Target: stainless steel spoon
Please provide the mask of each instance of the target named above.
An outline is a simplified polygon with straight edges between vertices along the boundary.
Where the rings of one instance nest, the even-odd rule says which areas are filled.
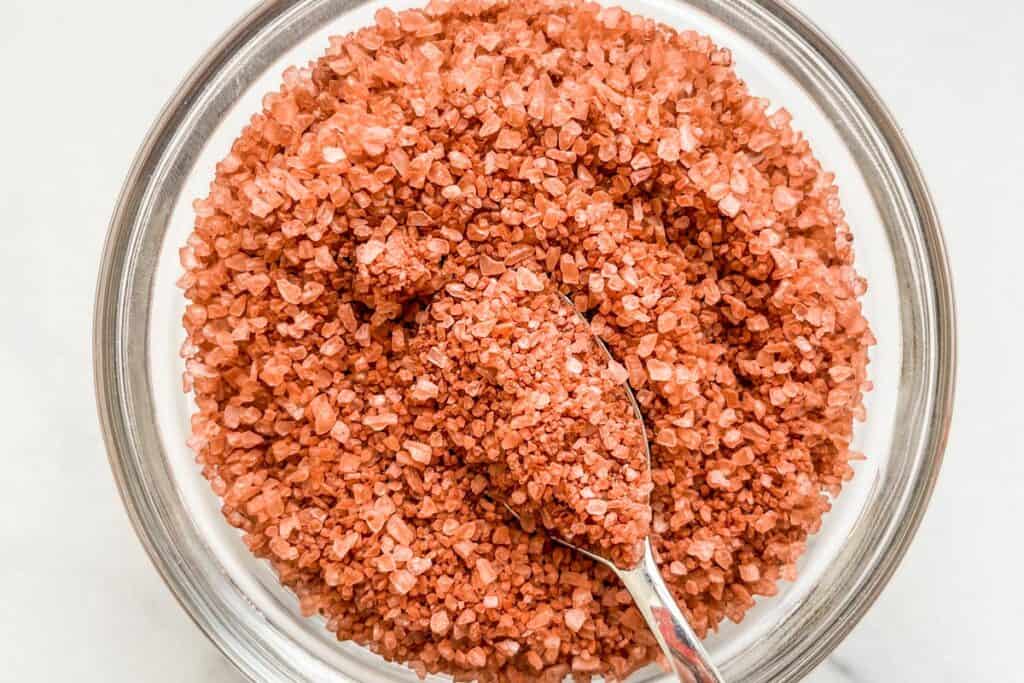
[[[636,566],[622,569],[609,559],[552,535],[554,540],[606,566],[616,574],[626,587],[659,644],[678,679],[690,683],[725,683],[698,637],[686,620],[664,581],[656,562],[650,537],[644,539],[642,556]],[[640,424],[645,446],[648,470],[650,469],[650,449],[642,414],[638,403],[629,386],[623,385]],[[613,357],[603,341],[596,335],[592,334],[593,339],[609,358]],[[560,296],[582,320],[586,321],[567,296]],[[518,520],[519,516],[506,502],[505,506]]]

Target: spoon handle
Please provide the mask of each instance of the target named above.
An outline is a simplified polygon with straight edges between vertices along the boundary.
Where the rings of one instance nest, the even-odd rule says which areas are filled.
[[[643,558],[637,566],[630,570],[615,569],[634,599],[635,603],[655,636],[679,680],[688,683],[725,683],[715,668],[697,636],[683,615],[662,577],[654,557],[649,538],[645,543]]]

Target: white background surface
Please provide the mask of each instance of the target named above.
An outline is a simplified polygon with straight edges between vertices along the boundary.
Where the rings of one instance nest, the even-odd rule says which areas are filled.
[[[112,205],[137,146],[163,103],[205,48],[252,3],[241,0],[158,2],[115,0],[48,2],[0,0],[0,244],[5,262],[0,269],[0,379],[0,459],[0,681],[237,682],[240,678],[179,609],[136,541],[113,485],[96,419],[91,378],[91,313],[97,265]],[[899,120],[921,162],[944,220],[959,305],[960,359],[957,408],[945,463],[928,515],[901,568],[874,608],[828,661],[809,677],[808,682],[1018,681],[1024,599],[1019,570],[1024,560],[1024,459],[1021,444],[1024,374],[1020,348],[1024,291],[1024,11],[1012,1],[802,0],[795,3],[832,36],[869,77]]]

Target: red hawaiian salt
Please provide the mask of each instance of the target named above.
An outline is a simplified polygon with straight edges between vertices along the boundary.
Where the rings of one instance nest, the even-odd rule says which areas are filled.
[[[525,307],[555,288],[569,294],[617,359],[606,379],[630,382],[642,407],[652,448],[650,532],[667,580],[695,628],[703,635],[726,617],[735,620],[788,576],[859,455],[850,450],[853,419],[862,419],[868,345],[874,342],[858,301],[867,286],[852,268],[851,236],[833,183],[783,110],[751,95],[733,70],[731,54],[695,32],[679,32],[618,9],[568,0],[489,2],[435,0],[424,10],[378,12],[376,25],[332,40],[324,56],[303,68],[290,68],[219,165],[208,196],[196,202],[196,228],[182,249],[186,380],[196,399],[191,443],[229,522],[240,529],[251,552],[270,561],[307,614],[323,614],[330,630],[416,670],[496,682],[623,677],[656,657],[658,649],[626,592],[606,569],[551,541],[542,523],[529,532],[489,496],[516,449],[469,454],[461,435],[495,436],[473,425],[487,413],[512,421],[508,396],[481,385],[482,402],[445,384],[461,363],[420,343],[467,320],[444,303],[478,302],[492,281],[514,285]],[[586,520],[606,518],[623,500],[609,494],[551,506]],[[580,355],[559,370],[596,378],[593,359]],[[544,469],[526,467],[526,492]],[[488,322],[470,332],[493,338]]]

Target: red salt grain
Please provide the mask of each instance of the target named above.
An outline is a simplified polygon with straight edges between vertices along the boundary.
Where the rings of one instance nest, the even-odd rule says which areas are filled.
[[[525,267],[521,267],[516,270],[516,285],[519,290],[523,292],[539,292],[543,291],[545,285],[541,279],[531,270]]]
[[[648,374],[653,381],[658,382],[665,382],[671,379],[673,374],[673,370],[671,365],[657,359],[652,359],[646,362]]]
[[[489,585],[495,581],[498,575],[497,574],[489,560],[482,558],[478,558],[475,564],[481,583],[485,586]]]
[[[325,394],[319,394],[310,404],[310,410],[314,419],[314,430],[316,434],[321,435],[330,432],[336,424],[337,416],[336,410],[331,405],[330,400]]]
[[[451,624],[448,614],[443,610],[432,614],[430,621],[430,630],[436,635],[443,636],[449,631]]]
[[[414,441],[408,440],[403,442],[403,446],[409,453],[411,458],[415,461],[422,464],[429,464],[431,460],[432,450],[429,445]]]
[[[389,535],[399,543],[405,545],[411,545],[415,539],[415,533],[404,520],[396,515],[387,520],[386,529]]]
[[[416,579],[412,574],[405,570],[400,570],[392,572],[390,580],[393,589],[399,594],[404,595],[414,588],[416,584]]]
[[[772,115],[735,74],[731,54],[693,31],[679,32],[619,9],[571,1],[474,4],[456,0],[402,13],[380,10],[372,27],[332,40],[325,55],[305,68],[291,70],[219,164],[207,198],[196,203],[195,229],[180,252],[186,298],[185,385],[197,398],[189,442],[230,523],[239,528],[252,553],[273,563],[282,582],[298,592],[303,612],[323,614],[331,631],[418,671],[498,682],[625,677],[657,656],[645,626],[609,573],[548,540],[548,523],[596,541],[649,528],[668,581],[702,635],[795,575],[797,560],[860,456],[850,450],[853,419],[863,417],[868,345],[875,343],[858,301],[867,284],[854,272],[851,238],[835,186],[783,109]],[[573,345],[534,336],[543,318],[530,307],[556,288],[570,295],[619,361],[605,364]],[[631,381],[653,439],[651,483],[615,424],[626,417],[619,382]],[[495,490],[519,495],[537,518],[520,524],[484,497]],[[523,301],[487,307],[489,281],[507,276]],[[644,525],[639,504],[649,485],[654,518]],[[520,396],[498,393],[496,379],[519,381]],[[579,505],[551,504],[560,489]]]
[[[587,616],[586,612],[581,609],[573,608],[566,611],[564,617],[565,623],[568,629],[575,633],[580,631],[586,620]]]

